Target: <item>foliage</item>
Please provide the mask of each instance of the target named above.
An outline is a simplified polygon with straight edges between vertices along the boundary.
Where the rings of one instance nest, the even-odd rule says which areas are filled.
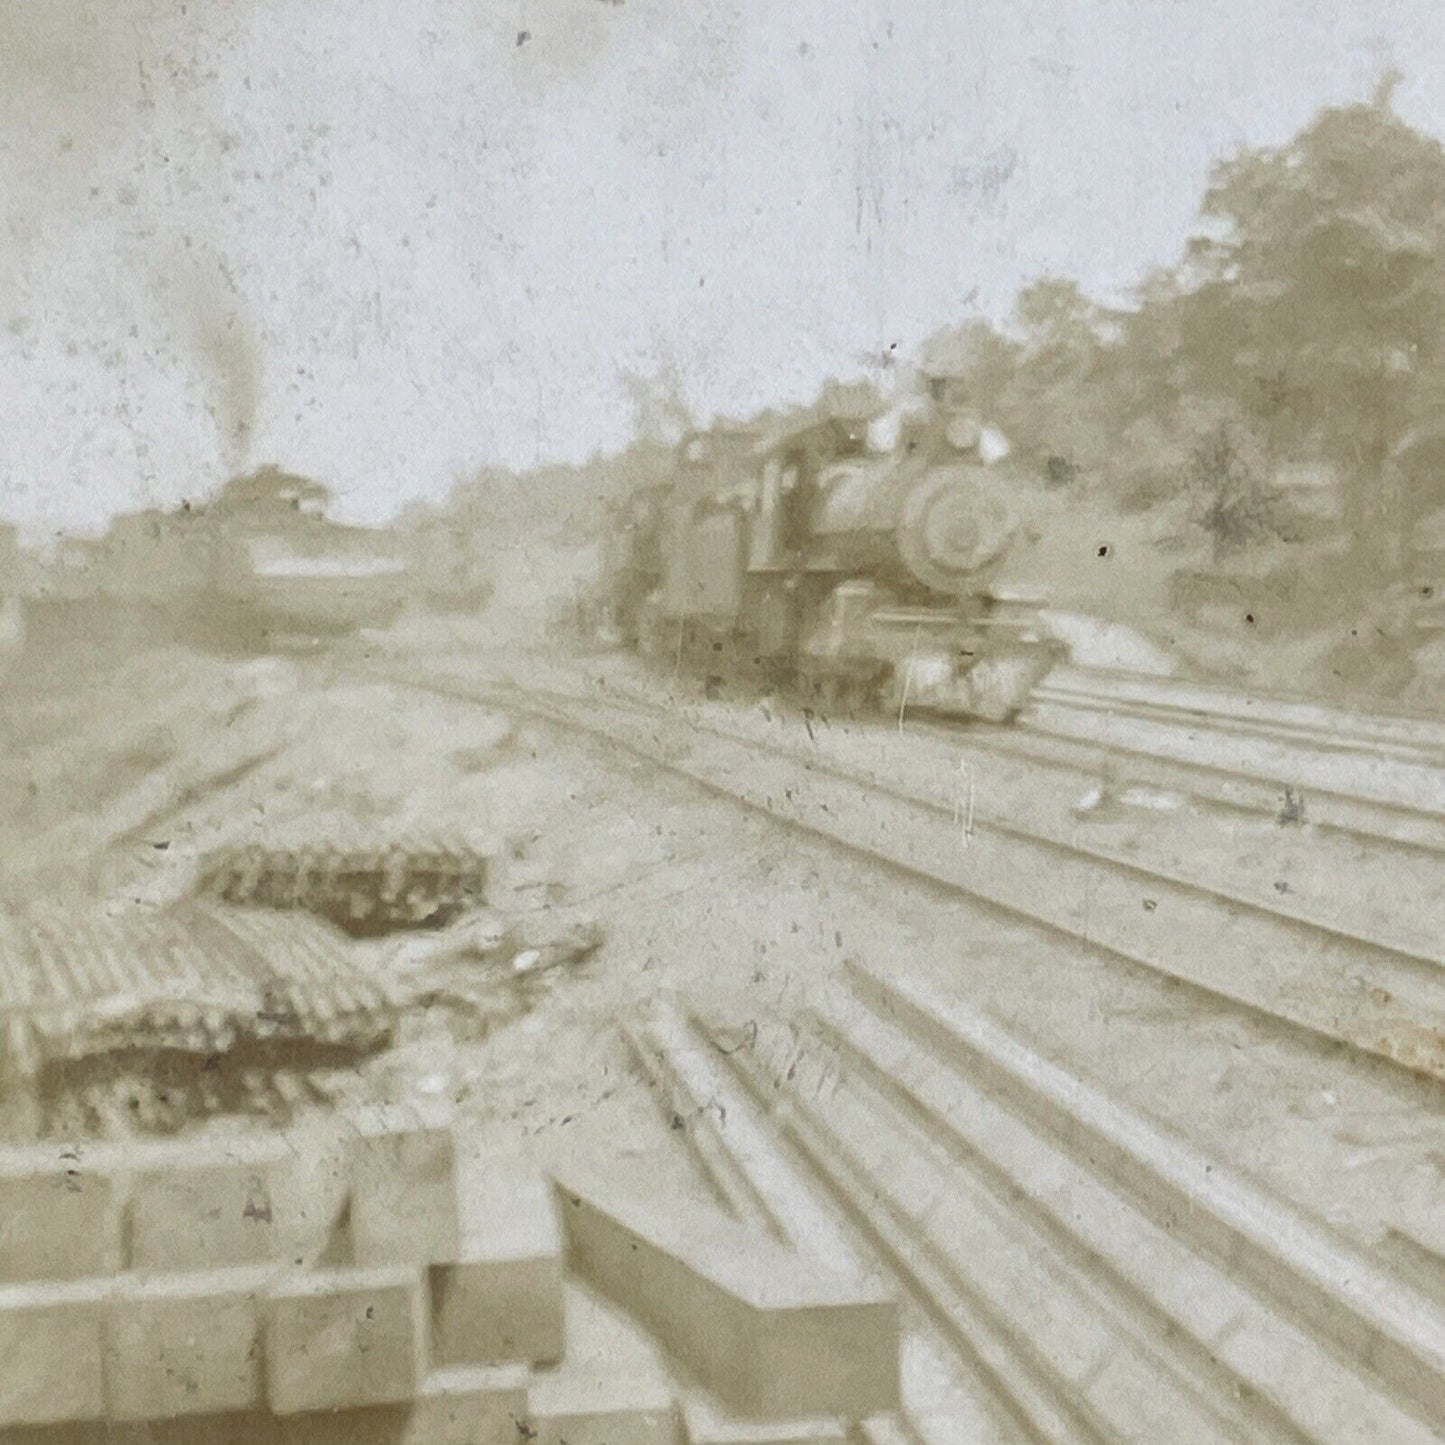
[[[1289,522],[1282,495],[1264,476],[1260,451],[1238,427],[1221,422],[1199,439],[1190,457],[1184,480],[1191,502],[1191,518],[1211,539],[1216,564],[1257,541],[1289,539]]]
[[[1435,415],[1445,387],[1445,153],[1440,144],[1403,123],[1390,108],[1391,84],[1382,84],[1373,103],[1329,108],[1284,146],[1244,149],[1215,166],[1202,201],[1199,227],[1177,264],[1146,276],[1129,308],[1114,313],[1094,303],[1070,280],[1045,277],[1019,296],[1011,336],[977,322],[952,334],[969,336],[967,384],[980,405],[1051,484],[1099,487],[1138,507],[1178,494],[1209,495],[1207,526],[1227,551],[1268,534],[1281,509],[1265,501],[1264,482],[1283,461],[1315,461],[1344,479],[1345,526],[1361,548],[1374,549],[1445,495],[1430,492],[1434,473],[1407,478],[1400,493],[1383,485],[1386,460],[1405,436]],[[1199,422],[1200,407],[1235,419],[1228,437]],[[1259,452],[1246,468],[1241,447]]]
[[[1021,455],[1033,463],[1050,486],[1063,487],[1103,464],[1110,450],[1112,417],[1098,403],[1107,387],[1109,360],[1108,330],[1112,319],[1071,281],[1045,277],[1026,288],[1018,298],[1012,338],[979,321],[952,334],[966,345],[966,388],[981,411],[1001,426]]]
[[[1276,445],[1312,443],[1353,474],[1353,516],[1366,520],[1371,481],[1378,479],[1386,454],[1410,422],[1418,373],[1442,366],[1437,342],[1445,297],[1445,152],[1383,109],[1354,106],[1327,111],[1293,143],[1281,149],[1247,152],[1217,168],[1204,203],[1204,215],[1226,223],[1226,234],[1205,257],[1206,279],[1199,289],[1210,326],[1196,325],[1192,350],[1197,382],[1230,388],[1270,430]]]
[[[624,370],[620,377],[632,403],[634,419],[634,434],[639,441],[676,445],[694,425],[691,409],[687,403],[680,374],[675,366],[669,363],[648,374]]]

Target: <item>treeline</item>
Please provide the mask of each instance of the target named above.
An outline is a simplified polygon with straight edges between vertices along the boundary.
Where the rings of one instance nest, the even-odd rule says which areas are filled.
[[[607,524],[607,503],[624,496],[634,488],[665,477],[674,463],[675,447],[661,440],[636,441],[624,451],[576,465],[551,465],[524,472],[485,467],[457,482],[436,520],[443,524],[502,548],[522,539],[544,539],[567,546],[594,542]]]
[[[1127,308],[1102,307],[1068,280],[1042,279],[1021,293],[1011,327],[975,323],[940,332],[929,347],[965,378],[980,408],[1009,434],[1018,454],[1052,484],[1098,488],[1126,508],[1142,508],[1187,495],[1221,553],[1298,527],[1274,481],[1286,467],[1318,467],[1336,479],[1344,513],[1339,524],[1385,565],[1395,565],[1413,521],[1445,503],[1445,491],[1422,443],[1437,428],[1445,386],[1445,149],[1395,116],[1386,83],[1373,103],[1328,109],[1286,146],[1245,150],[1215,166],[1201,205],[1199,226],[1178,264],[1150,273]]]

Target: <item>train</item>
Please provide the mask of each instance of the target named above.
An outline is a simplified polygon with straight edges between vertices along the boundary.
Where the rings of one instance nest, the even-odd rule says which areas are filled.
[[[319,483],[270,464],[231,478],[214,497],[166,511],[152,509],[115,518],[104,538],[68,540],[25,605],[34,643],[43,652],[66,638],[90,638],[99,649],[150,644],[162,639],[227,654],[308,651],[370,628],[386,628],[411,607],[437,612],[479,612],[491,595],[491,581],[483,561],[451,527],[418,523],[381,528],[346,525],[327,516],[329,490]],[[4,612],[0,604],[0,652],[4,642]]]
[[[918,708],[1006,723],[1067,651],[1041,623],[1042,599],[999,586],[1000,573],[1018,534],[1017,478],[988,453],[980,425],[938,385],[924,400],[883,412],[823,406],[767,425],[718,426],[683,437],[669,473],[619,499],[605,529],[599,585],[586,610],[589,631],[652,659],[701,670],[712,692],[732,677],[769,689],[791,688],[827,708],[857,712]]]
[[[213,525],[212,604],[242,634],[265,640],[267,646],[283,648],[314,645],[322,639],[346,636],[363,627],[386,627],[400,615],[414,586],[411,560],[395,535],[380,530],[342,525],[325,516],[329,495],[321,484],[270,465],[232,479],[209,508]]]

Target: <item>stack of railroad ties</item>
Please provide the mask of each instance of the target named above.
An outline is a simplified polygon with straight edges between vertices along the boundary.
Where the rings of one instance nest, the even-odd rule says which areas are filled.
[[[850,1423],[897,1409],[899,1390],[898,1310],[891,1296],[831,1271],[699,1198],[659,1191],[646,1152],[548,1176],[529,1163],[468,1148],[445,1108],[368,1106],[298,1135],[266,1130],[128,1145],[0,1148],[0,1436],[10,1445],[105,1445],[119,1441],[245,1445],[711,1445],[748,1440],[843,1445]]]
[[[469,841],[440,835],[412,833],[389,835],[380,846],[371,828],[357,823],[349,836],[329,822],[324,835],[228,846],[208,856],[202,867],[198,889],[226,902],[282,909],[304,909],[324,917],[354,936],[373,936],[401,928],[444,925],[483,900],[488,880],[488,855]]]
[[[95,1445],[116,1437],[239,1442],[410,1442],[421,1445],[514,1439],[532,1404],[534,1365],[556,1362],[563,1353],[561,1240],[545,1179],[521,1168],[475,1170],[458,1180],[451,1128],[413,1110],[367,1109],[331,1138],[306,1136],[306,1148],[275,1132],[63,1151],[38,1145],[0,1150],[0,1194],[7,1226],[0,1234],[0,1435],[10,1440]]]
[[[300,915],[245,913],[190,901],[162,911],[79,918],[47,910],[0,918],[0,1010],[5,1020],[3,1067],[6,1130],[14,1137],[62,1133],[162,1132],[209,1113],[260,1111],[282,1115],[314,1094],[317,1067],[341,1067],[387,1045],[398,1009],[385,980],[369,976],[347,952],[345,941],[319,920]]]
[[[359,932],[377,932],[384,918],[430,921],[450,917],[481,895],[486,873],[485,856],[454,843],[404,838],[381,850],[333,850],[334,866],[317,866],[319,850],[230,850],[208,861],[196,896],[159,909],[80,915],[51,906],[0,916],[0,1091],[4,1131],[12,1137],[167,1132],[201,1116],[261,1112],[282,1120],[309,1100],[327,1097],[326,1079],[390,1044],[407,1002],[402,990],[331,923],[337,903]],[[238,908],[220,898],[270,905]],[[373,902],[362,906],[369,883]]]

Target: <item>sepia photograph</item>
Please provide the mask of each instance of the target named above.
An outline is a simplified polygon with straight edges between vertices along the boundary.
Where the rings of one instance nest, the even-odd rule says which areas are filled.
[[[1,0],[0,8],[0,1445],[1425,1445],[1445,1443],[1445,25],[1429,0],[5,0]]]

